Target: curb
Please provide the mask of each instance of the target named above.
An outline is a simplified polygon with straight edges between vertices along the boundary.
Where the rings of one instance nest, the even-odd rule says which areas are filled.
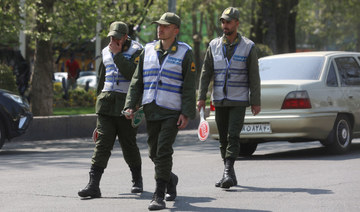
[[[96,125],[97,115],[95,114],[88,114],[84,115],[78,115],[56,116],[35,116],[32,121],[26,133],[18,137],[11,139],[14,141],[25,141],[48,140],[66,139],[77,138],[91,138],[94,129]],[[190,120],[187,127],[183,130],[197,129],[200,119],[198,112],[194,120]],[[138,133],[146,133],[146,120],[138,127]],[[208,108],[205,113],[206,117],[209,113]]]

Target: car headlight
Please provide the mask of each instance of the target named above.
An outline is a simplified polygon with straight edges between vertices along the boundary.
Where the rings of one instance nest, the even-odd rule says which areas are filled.
[[[4,93],[4,97],[5,96],[11,99],[20,104],[24,104],[24,103],[21,97],[17,95],[8,93]]]

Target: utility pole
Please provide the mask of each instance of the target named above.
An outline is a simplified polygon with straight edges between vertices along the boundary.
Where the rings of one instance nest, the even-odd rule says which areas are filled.
[[[100,35],[101,27],[101,11],[102,10],[98,9],[98,14],[96,26],[96,38],[95,55],[95,67],[94,67],[96,74],[97,77],[99,72],[98,68],[100,63],[101,63],[101,57],[99,57],[101,53],[101,39]]]
[[[24,32],[25,22],[25,0],[20,0],[20,21],[21,29],[19,33],[19,49],[24,59],[26,59],[26,36]]]
[[[168,0],[168,11],[171,12],[176,13],[176,0]]]

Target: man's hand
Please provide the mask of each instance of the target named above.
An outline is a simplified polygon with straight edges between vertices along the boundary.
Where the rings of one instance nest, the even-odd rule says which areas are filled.
[[[197,108],[199,112],[201,109],[202,108],[206,109],[205,108],[205,100],[199,100],[197,103]]]
[[[261,110],[261,106],[251,105],[251,111],[254,116],[258,114]]]
[[[178,129],[183,129],[187,126],[188,122],[188,117],[182,114],[180,114],[179,118],[177,123]]]
[[[134,116],[133,109],[125,109],[127,110],[123,111],[124,116],[125,114],[126,119],[133,119]]]
[[[124,44],[127,38],[127,35],[126,35],[121,38],[122,39],[117,39],[113,37],[110,37],[110,40],[109,47],[112,53],[115,55],[120,52],[122,51],[123,44]]]

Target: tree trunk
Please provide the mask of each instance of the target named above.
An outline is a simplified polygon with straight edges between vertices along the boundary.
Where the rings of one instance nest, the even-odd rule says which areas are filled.
[[[254,42],[258,44],[262,44],[264,43],[263,36],[263,26],[262,13],[262,9],[260,6],[257,10],[256,4],[258,3],[256,1],[252,1],[251,6],[251,23],[250,34],[249,38]]]
[[[271,50],[272,50],[274,54],[278,53],[277,39],[276,20],[275,14],[277,14],[276,7],[277,0],[264,0],[262,1],[261,2],[261,7],[262,15],[264,30],[264,44],[268,45]]]
[[[359,52],[360,50],[360,22],[357,26],[356,30],[357,34],[356,45],[356,51]]]
[[[48,28],[49,26],[46,20],[47,15],[52,13],[54,0],[42,0],[37,3],[36,12],[37,16],[37,20],[36,25],[39,35],[36,41],[34,68],[33,74],[31,82],[32,87],[31,90],[31,106],[32,112],[35,116],[39,116],[52,115],[53,109],[53,85],[52,81],[53,75],[53,58],[52,43],[50,37],[50,32]]]
[[[298,0],[261,0],[261,14],[263,22],[264,32],[263,38],[264,44],[268,45],[275,55],[276,54],[289,52],[293,52],[296,50],[295,35],[296,12],[293,11],[298,4]]]
[[[289,1],[290,6],[290,10],[288,26],[289,47],[289,52],[296,52],[296,22],[297,10],[293,9],[298,5],[299,1],[297,0],[291,0],[293,1]]]
[[[205,43],[206,48],[207,48],[209,43],[214,37],[215,32],[217,32],[216,28],[216,24],[215,19],[213,13],[214,15],[214,10],[210,7],[208,7],[207,12],[208,10],[205,20],[206,18],[206,29],[208,40],[208,41],[209,42]],[[218,35],[218,33],[216,33],[215,37],[219,36]]]
[[[196,2],[193,3],[192,20],[193,25],[192,23],[193,44],[193,48],[195,64],[196,69],[197,73],[196,87],[198,87],[201,69],[201,58],[200,45],[202,41],[202,37],[201,32],[203,15],[201,12],[200,19],[200,25],[198,28],[197,19],[197,11]]]

